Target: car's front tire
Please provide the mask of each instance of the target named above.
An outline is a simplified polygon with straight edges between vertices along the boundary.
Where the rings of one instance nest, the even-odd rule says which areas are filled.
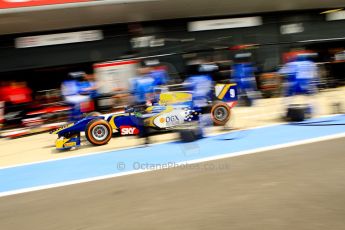
[[[110,140],[112,136],[112,129],[110,125],[107,121],[100,119],[97,119],[90,121],[87,126],[85,131],[85,135],[87,139],[91,144],[96,145],[98,146],[107,144]]]

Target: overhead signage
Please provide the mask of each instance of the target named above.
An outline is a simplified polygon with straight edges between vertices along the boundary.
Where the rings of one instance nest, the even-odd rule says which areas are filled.
[[[303,23],[295,23],[291,24],[283,25],[280,27],[280,30],[281,34],[292,34],[301,33],[305,30],[304,29]]]
[[[329,21],[341,20],[345,20],[345,10],[340,10],[342,11],[339,11],[331,13],[326,14],[326,20]]]
[[[21,37],[15,39],[15,47],[18,48],[27,48],[44,46],[59,45],[63,44],[76,43],[94,41],[103,39],[103,35],[101,30],[88,30],[90,31],[71,32],[67,33],[63,33],[44,35],[35,36]]]
[[[139,48],[156,47],[160,47],[165,45],[165,40],[163,39],[158,39],[154,36],[144,36],[140,37],[136,37],[131,39],[132,48]]]
[[[188,23],[188,30],[191,31],[203,31],[210,30],[227,29],[234,28],[251,27],[258,26],[262,25],[262,18],[260,17],[243,17],[241,18],[220,19],[218,20],[210,20],[196,21]]]

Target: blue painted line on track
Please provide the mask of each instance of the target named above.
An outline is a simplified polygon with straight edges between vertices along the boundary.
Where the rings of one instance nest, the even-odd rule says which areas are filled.
[[[293,125],[287,124],[249,130],[238,131],[202,139],[196,142],[185,144],[175,142],[155,145],[148,147],[141,147],[123,150],[113,151],[73,158],[2,169],[0,171],[0,193],[29,188],[65,182],[109,175],[119,173],[129,172],[137,169],[138,163],[145,164],[160,164],[177,163],[211,157],[224,154],[228,154],[265,147],[293,142],[306,140],[345,132],[345,115],[333,116],[335,117],[313,119],[308,124],[315,124],[322,123],[324,126],[316,126],[312,125],[304,126],[305,122],[298,125]],[[116,166],[120,161],[126,168],[120,169]]]

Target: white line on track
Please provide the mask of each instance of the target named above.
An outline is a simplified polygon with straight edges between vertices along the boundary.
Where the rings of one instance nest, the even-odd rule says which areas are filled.
[[[274,150],[291,147],[295,146],[308,144],[335,139],[341,138],[345,137],[345,132],[343,133],[331,135],[300,141],[296,141],[277,145],[249,150],[230,153],[195,160],[180,162],[175,165],[195,164],[200,163],[228,158],[239,156]],[[22,189],[5,192],[0,193],[0,197],[2,197],[24,193],[53,188],[83,183],[101,180],[141,173],[159,170],[161,169],[150,169],[148,170],[135,170],[127,172],[121,173],[112,174],[108,175],[77,180],[53,184]]]

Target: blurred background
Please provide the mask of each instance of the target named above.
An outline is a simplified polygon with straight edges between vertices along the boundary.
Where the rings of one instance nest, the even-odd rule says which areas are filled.
[[[321,90],[343,86],[345,81],[345,11],[345,3],[341,0],[318,1],[312,0],[271,1],[263,0],[247,0],[243,1],[223,0],[208,1],[204,0],[105,0],[101,1],[75,0],[46,0],[32,1],[0,0],[0,118],[3,130],[25,127],[36,127],[29,132],[38,132],[55,128],[73,115],[94,111],[109,112],[118,110],[133,102],[135,96],[131,84],[132,80],[150,67],[150,72],[163,71],[167,85],[180,84],[201,65],[207,65],[206,71],[214,81],[236,81],[236,70],[240,63],[250,63],[249,77],[253,77],[253,89],[260,98],[278,97],[283,96],[284,71],[280,71],[284,65],[302,54],[307,54],[310,61],[317,65],[318,81],[317,88]]]

